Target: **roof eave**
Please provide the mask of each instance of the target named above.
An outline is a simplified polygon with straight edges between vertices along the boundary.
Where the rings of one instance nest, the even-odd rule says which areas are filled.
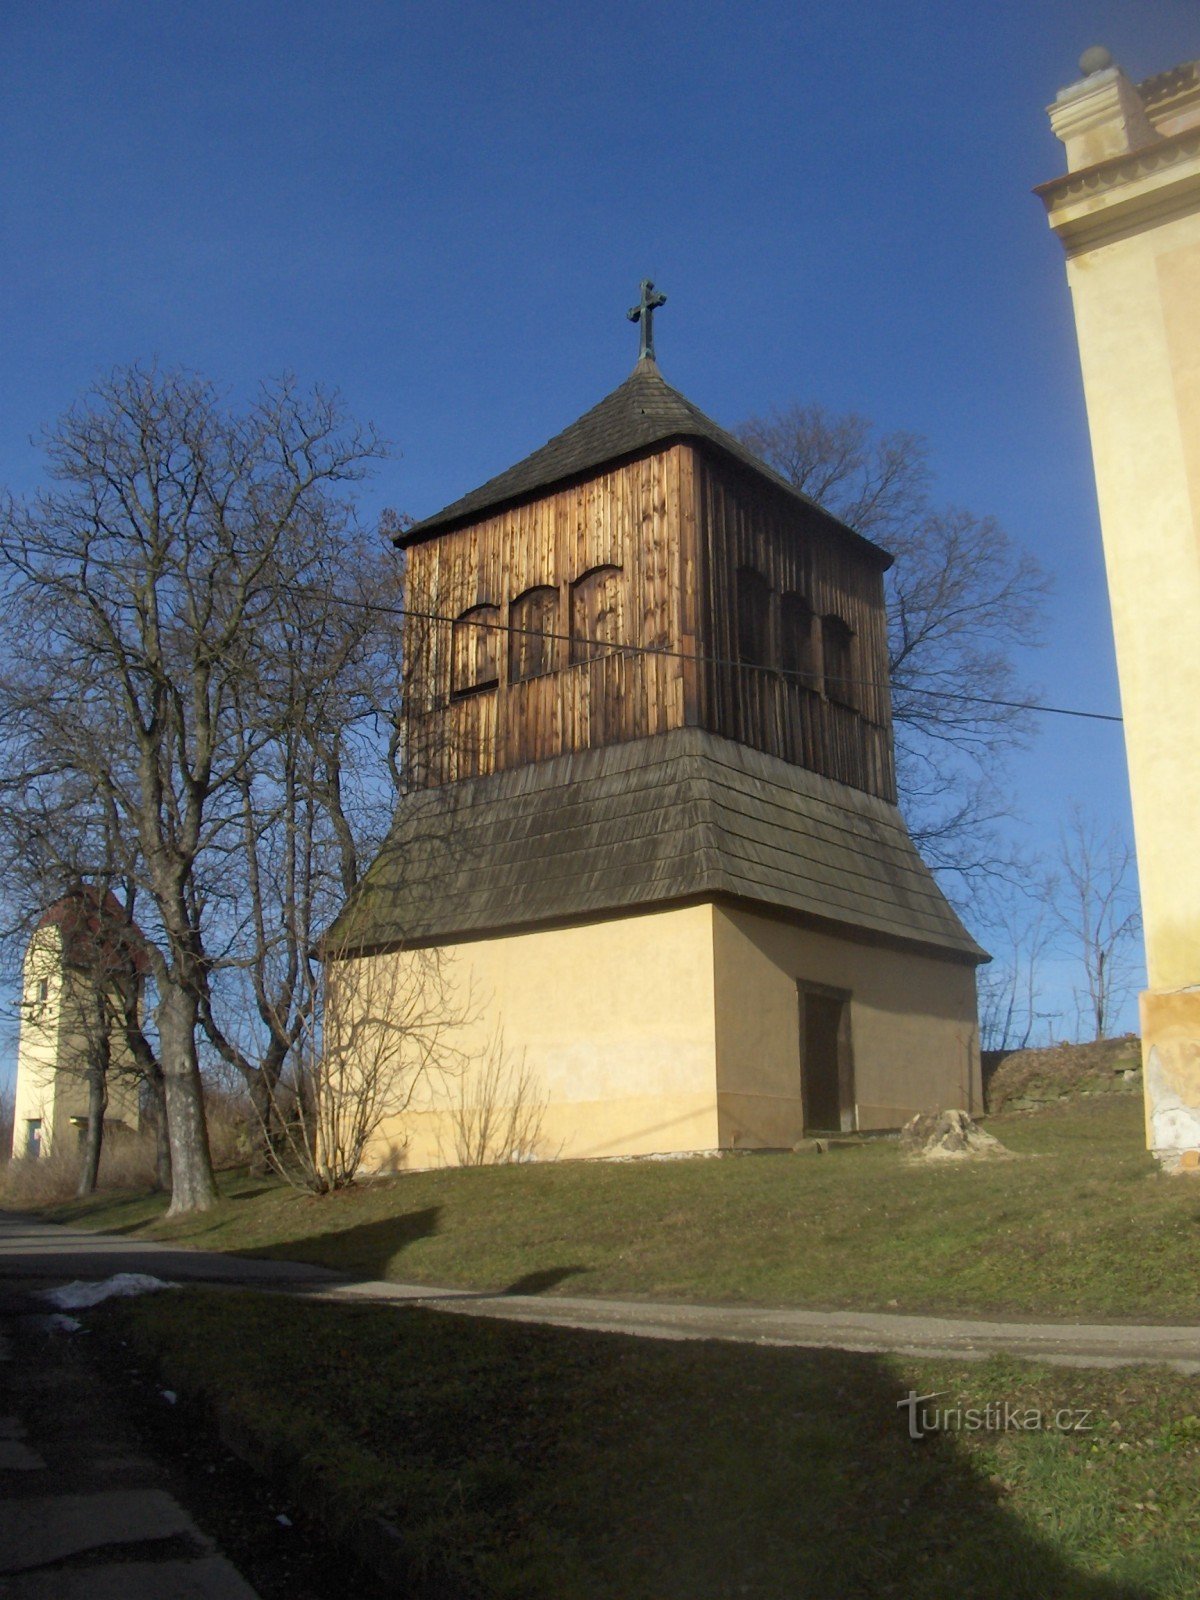
[[[402,550],[430,539],[482,521],[595,477],[605,471],[684,442],[709,451],[759,479],[772,490],[818,514],[830,529],[876,560],[882,573],[895,563],[892,553],[864,536],[765,466],[760,466],[703,433],[681,430],[668,433],[635,449],[606,458],[561,477],[457,514],[438,513],[393,536],[393,545]]]

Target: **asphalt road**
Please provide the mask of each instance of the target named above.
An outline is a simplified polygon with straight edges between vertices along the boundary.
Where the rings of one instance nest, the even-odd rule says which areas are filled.
[[[258,1600],[256,1592],[177,1498],[165,1472],[145,1452],[122,1407],[87,1360],[78,1338],[57,1330],[46,1306],[20,1286],[0,1284],[0,1596],[7,1600]]]
[[[21,1214],[0,1212],[0,1279],[101,1279],[122,1272],[139,1272],[176,1281],[234,1285],[248,1288],[315,1289],[346,1282],[341,1275],[317,1266],[228,1256],[220,1253],[179,1248],[107,1234],[92,1233],[35,1220]]]

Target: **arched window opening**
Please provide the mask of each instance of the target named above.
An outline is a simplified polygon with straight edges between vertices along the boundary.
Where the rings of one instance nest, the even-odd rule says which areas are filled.
[[[807,599],[799,593],[786,593],[781,597],[780,616],[780,659],[783,672],[789,676],[789,680],[806,688],[819,691],[821,686],[821,656],[820,639],[816,616]]]
[[[484,603],[468,609],[454,622],[452,631],[451,696],[459,696],[496,687],[499,677],[500,610],[497,605]]]
[[[589,570],[571,585],[570,661],[574,663],[592,660],[604,655],[624,641],[622,602],[621,567],[608,565]]]
[[[754,569],[744,567],[738,569],[736,584],[737,619],[737,652],[739,662],[744,665],[768,668],[773,666],[770,633],[771,589],[765,577]]]
[[[559,662],[558,589],[540,585],[526,591],[511,603],[509,610],[509,682],[514,683],[539,676],[555,670]]]
[[[827,698],[851,709],[858,709],[860,686],[857,682],[853,643],[854,632],[840,616],[830,614],[822,617],[822,630],[824,685]]]

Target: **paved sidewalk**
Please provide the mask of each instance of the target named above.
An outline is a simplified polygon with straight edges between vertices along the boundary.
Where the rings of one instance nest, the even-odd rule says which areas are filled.
[[[423,1304],[441,1310],[665,1339],[718,1339],[774,1345],[971,1360],[1001,1354],[1053,1364],[1084,1367],[1113,1367],[1132,1364],[1168,1365],[1188,1375],[1200,1374],[1200,1327],[1071,1323],[1007,1322],[863,1312],[697,1305],[682,1303],[504,1295],[372,1281],[311,1291],[323,1299]]]
[[[140,1452],[122,1414],[68,1336],[54,1332],[48,1308],[11,1286],[0,1287],[0,1556],[0,1596],[7,1600],[256,1600],[256,1593],[169,1491],[157,1466]]]
[[[341,1302],[423,1305],[446,1311],[667,1339],[708,1339],[971,1360],[998,1354],[1068,1366],[1109,1367],[1131,1364],[1167,1365],[1188,1375],[1200,1374],[1200,1326],[1001,1321],[841,1311],[837,1312],[490,1293],[380,1281],[363,1281],[316,1266],[237,1257],[83,1232],[0,1212],[0,1277],[99,1278],[123,1271],[142,1272],[179,1281],[281,1291]]]

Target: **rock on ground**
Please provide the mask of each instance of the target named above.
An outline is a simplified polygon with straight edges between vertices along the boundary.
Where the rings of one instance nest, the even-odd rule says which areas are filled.
[[[993,1136],[985,1131],[963,1110],[952,1109],[934,1113],[917,1114],[901,1129],[901,1141],[908,1153],[915,1157],[934,1160],[984,1158],[1010,1155],[1009,1151]]]

